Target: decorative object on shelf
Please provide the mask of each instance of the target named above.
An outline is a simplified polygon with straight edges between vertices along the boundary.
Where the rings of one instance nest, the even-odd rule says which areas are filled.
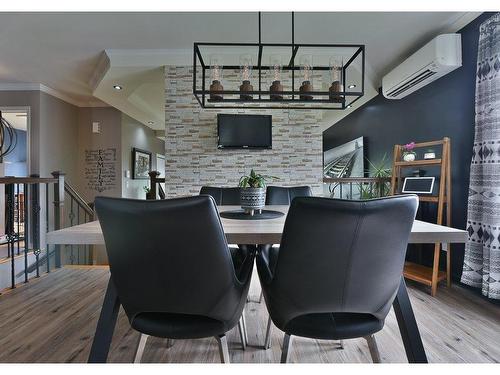
[[[425,176],[426,172],[425,170],[421,169],[414,169],[411,173],[413,177],[421,177]]]
[[[433,159],[437,158],[436,157],[435,153],[433,149],[429,149],[424,153],[424,157],[422,157],[426,160]]]
[[[224,89],[222,83],[221,84],[222,78],[222,70],[220,66],[220,58],[213,54],[210,58],[210,73],[212,81],[210,88],[210,99],[214,101],[223,101],[223,94],[221,93]]]
[[[149,173],[152,168],[152,153],[148,151],[136,148],[132,148],[132,179],[149,179]]]
[[[294,12],[291,13],[291,43],[262,43],[261,13],[258,12],[258,42],[254,43],[193,43],[193,94],[202,108],[293,109],[336,110],[345,110],[364,95],[365,61],[365,44],[295,44],[295,20]],[[337,83],[322,75],[331,71],[329,60],[333,56],[342,56],[340,67],[341,73]],[[228,77],[233,77],[239,68],[241,75],[253,73],[252,79],[243,77],[241,83],[236,82],[229,84],[228,80],[224,81],[225,89],[222,84],[222,71],[228,71]],[[250,55],[245,64],[235,65],[242,52]],[[267,66],[262,57],[276,55],[281,58],[275,63],[271,60]],[[299,58],[305,55],[310,56],[310,62],[305,66],[298,63]],[[217,48],[220,57],[216,59],[206,58]],[[276,77],[271,81],[266,79],[269,72]],[[313,75],[318,81],[313,85]],[[347,93],[344,87],[352,87]],[[339,72],[335,72],[335,77],[339,76]]]
[[[432,194],[435,181],[435,177],[427,177],[416,176],[412,177],[405,177],[403,185],[401,192],[403,193],[426,194]]]
[[[282,94],[283,90],[283,85],[281,84],[282,62],[280,55],[271,55],[270,58],[270,64],[269,64],[272,77],[272,84],[270,87],[270,100],[275,101],[279,101],[284,99]]]
[[[2,112],[0,110],[0,161],[1,163],[3,158],[13,151],[17,144],[17,134],[13,126],[2,116]]]
[[[416,154],[413,150],[415,147],[415,142],[411,142],[409,143],[404,145],[404,150],[406,151],[403,151],[402,156],[403,160],[407,162],[411,162],[415,160],[416,158]]]
[[[241,56],[240,57],[240,74],[242,83],[240,86],[240,93],[241,91],[240,98],[242,100],[253,100],[253,95],[247,94],[247,92],[253,92],[253,87],[250,81],[252,71],[253,63],[252,58],[250,54],[246,54]]]
[[[241,208],[245,210],[249,215],[254,215],[255,211],[260,211],[265,206],[266,192],[266,181],[272,179],[279,179],[276,177],[258,174],[252,169],[249,175],[245,175],[241,177],[239,182],[240,192],[240,200]]]
[[[339,95],[339,93],[344,91],[343,80],[343,60],[334,57],[330,59],[330,71],[331,85],[329,89],[330,94],[329,97],[332,102],[341,103],[345,101],[345,96]]]
[[[314,91],[313,86],[313,69],[312,71],[313,63],[313,59],[312,55],[304,55],[299,58],[300,69],[302,76],[302,83],[299,89],[300,93],[300,99],[305,101],[309,101],[313,99],[313,97],[310,93]]]

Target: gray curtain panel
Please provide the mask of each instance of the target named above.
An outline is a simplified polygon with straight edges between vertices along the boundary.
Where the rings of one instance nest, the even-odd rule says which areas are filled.
[[[475,137],[470,172],[470,182],[468,204],[468,215],[467,228],[469,235],[465,250],[465,256],[461,281],[468,285],[482,289],[483,295],[493,299],[500,299],[500,14],[499,12],[481,24],[480,31],[478,52],[475,103]]]

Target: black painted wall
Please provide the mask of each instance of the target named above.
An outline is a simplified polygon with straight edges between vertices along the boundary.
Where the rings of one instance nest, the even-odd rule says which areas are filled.
[[[373,162],[378,162],[386,154],[391,165],[394,144],[404,144],[410,141],[420,142],[441,139],[446,136],[451,137],[452,171],[452,225],[459,228],[465,228],[466,222],[467,202],[469,178],[469,165],[471,160],[474,132],[475,79],[479,30],[480,24],[494,13],[484,13],[459,31],[462,35],[462,67],[439,79],[401,100],[387,100],[380,94],[324,132],[323,149],[329,149],[361,136],[365,136],[366,157]],[[463,255],[463,245],[454,245],[452,253],[453,276],[455,280],[459,279],[462,271]],[[409,258],[428,264],[432,258],[432,247],[423,249],[412,249],[409,253]],[[435,205],[422,203],[418,218],[435,221]],[[427,175],[434,175],[433,171],[429,170]]]

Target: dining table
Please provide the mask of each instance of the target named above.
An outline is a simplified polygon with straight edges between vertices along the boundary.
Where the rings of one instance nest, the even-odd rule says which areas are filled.
[[[244,219],[240,218],[235,219],[221,217],[221,221],[227,240],[228,244],[279,244],[281,239],[289,206],[273,205],[263,208],[269,211],[277,211],[283,214],[279,217],[259,220],[259,216]],[[393,305],[393,306],[408,361],[412,363],[427,363],[427,358],[405,283],[403,275]],[[106,291],[88,361],[90,363],[101,363],[106,362],[118,314],[120,303],[116,290],[110,277]],[[441,243],[443,250],[450,251],[449,244],[458,243],[465,243],[467,239],[467,232],[463,230],[421,221],[415,219],[409,239],[409,243]],[[98,221],[78,225],[46,233],[46,242],[59,248],[65,245],[104,245],[105,243],[102,231]],[[234,211],[241,210],[239,206],[218,206],[219,212]]]

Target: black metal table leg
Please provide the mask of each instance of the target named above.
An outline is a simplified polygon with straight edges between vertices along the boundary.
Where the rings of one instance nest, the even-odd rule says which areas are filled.
[[[106,363],[107,358],[113,335],[119,310],[120,304],[113,281],[110,279],[107,288],[101,311],[88,360],[88,363]]]
[[[393,305],[399,328],[402,338],[409,363],[428,363],[427,359],[419,331],[405,284],[403,276],[395,299]]]

